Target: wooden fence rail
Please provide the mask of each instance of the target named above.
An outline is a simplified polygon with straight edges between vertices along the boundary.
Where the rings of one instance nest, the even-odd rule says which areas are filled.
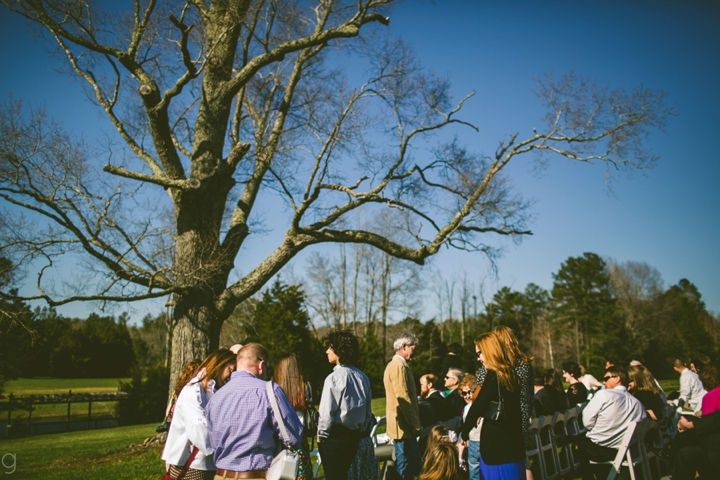
[[[42,425],[52,425],[56,426],[65,422],[65,431],[71,431],[71,405],[79,403],[88,403],[87,416],[87,429],[92,429],[92,403],[97,402],[114,402],[126,398],[128,394],[124,392],[104,393],[73,393],[70,389],[67,394],[35,395],[24,395],[16,396],[11,393],[8,397],[8,402],[5,404],[7,409],[7,425],[12,425],[12,417],[13,411],[28,411],[27,426],[31,434],[35,425],[35,433],[37,433],[38,422],[33,426],[33,418],[32,414],[36,407],[40,405],[67,404],[67,415],[65,420],[50,422],[42,422]],[[99,421],[95,420],[95,426],[97,427]]]

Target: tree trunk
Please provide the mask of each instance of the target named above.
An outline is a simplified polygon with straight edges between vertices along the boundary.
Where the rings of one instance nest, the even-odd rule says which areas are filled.
[[[176,383],[188,362],[194,359],[202,362],[208,354],[219,348],[220,331],[224,319],[218,319],[213,305],[202,305],[200,301],[187,296],[177,295],[174,317],[177,324],[172,335],[172,351],[170,377],[170,386],[169,395],[172,395]]]

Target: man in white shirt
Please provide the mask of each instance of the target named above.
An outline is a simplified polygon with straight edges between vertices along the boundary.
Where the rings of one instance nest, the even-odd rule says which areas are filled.
[[[603,381],[605,388],[597,392],[589,402],[582,413],[583,423],[588,431],[580,446],[584,467],[583,479],[590,479],[595,478],[594,473],[598,474],[598,478],[606,478],[609,471],[609,466],[601,466],[597,467],[598,472],[590,471],[588,461],[612,461],[615,457],[623,437],[630,422],[640,422],[646,418],[646,413],[642,404],[627,391],[628,376],[624,367],[615,365],[606,369]]]
[[[677,400],[683,400],[685,404],[685,408],[697,412],[701,410],[702,400],[706,392],[697,374],[687,368],[682,360],[676,359],[674,363],[674,370],[680,374],[680,395]]]
[[[371,403],[372,397],[369,378],[357,366],[360,360],[360,349],[357,337],[350,330],[336,330],[329,333],[324,340],[329,363],[335,364],[333,371],[325,380],[318,410],[319,414],[317,436],[319,453],[322,458],[326,480],[347,480],[349,469],[355,458],[362,432],[367,430],[373,418]]]

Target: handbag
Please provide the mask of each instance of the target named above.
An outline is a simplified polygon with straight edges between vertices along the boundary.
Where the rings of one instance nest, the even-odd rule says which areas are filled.
[[[504,400],[502,396],[500,387],[499,378],[496,373],[496,377],[498,385],[498,401],[490,401],[489,405],[486,410],[482,416],[484,418],[487,420],[497,421],[504,418],[505,414],[504,409]]]
[[[299,458],[298,453],[288,448],[282,448],[272,461],[271,465],[267,471],[266,480],[296,480],[299,466]],[[288,439],[289,437],[272,388],[272,381],[266,382],[266,390],[276,419],[280,428],[281,432],[283,438]]]
[[[160,480],[179,480],[183,478],[187,472],[192,462],[196,456],[199,450],[196,446],[192,452],[184,466],[180,474],[176,479],[170,476],[169,471],[164,472]]]
[[[306,409],[303,414],[303,434],[305,438],[315,437],[317,433],[319,417],[319,413],[313,404],[308,404]]]

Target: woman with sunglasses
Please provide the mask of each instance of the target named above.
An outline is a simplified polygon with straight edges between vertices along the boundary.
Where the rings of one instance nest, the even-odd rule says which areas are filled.
[[[196,374],[182,389],[175,404],[172,422],[170,426],[162,456],[167,465],[169,477],[175,479],[182,475],[184,467],[197,448],[196,453],[183,477],[186,480],[210,480],[214,478],[216,469],[213,459],[213,450],[210,446],[206,420],[204,413],[207,403],[214,393],[226,383],[236,366],[236,354],[224,348],[211,353],[200,365]]]
[[[480,336],[475,340],[476,350],[486,370],[483,387],[469,409],[462,431],[462,439],[468,442],[470,432],[483,417],[480,435],[480,473],[484,480],[522,480],[526,479],[525,458],[525,445],[522,425],[523,419],[520,396],[522,384],[516,372],[515,359],[511,359],[505,346],[493,331]]]
[[[476,423],[469,432],[468,437],[468,442],[461,442],[461,459],[466,446],[467,448],[467,460],[469,480],[481,480],[479,461],[480,455],[480,435],[482,423],[482,418],[478,423]],[[465,421],[469,410],[473,402],[475,392],[478,386],[476,379],[472,374],[465,374],[459,383],[458,390],[466,403],[463,413],[463,421]]]

